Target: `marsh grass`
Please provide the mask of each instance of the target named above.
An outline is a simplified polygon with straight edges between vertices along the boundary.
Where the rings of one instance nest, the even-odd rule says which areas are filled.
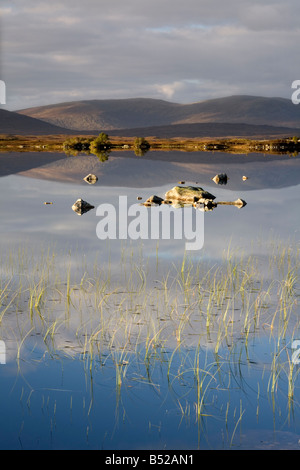
[[[182,419],[194,418],[197,422],[213,417],[213,390],[230,390],[233,382],[243,384],[243,371],[246,366],[251,369],[252,361],[250,347],[259,337],[275,346],[269,357],[269,378],[266,393],[270,395],[272,404],[276,400],[279,384],[285,383],[285,393],[290,410],[298,402],[295,391],[299,368],[294,364],[288,349],[290,342],[299,335],[299,246],[274,243],[268,256],[249,255],[228,249],[220,263],[196,261],[185,253],[181,263],[171,265],[168,271],[160,271],[160,261],[157,251],[154,269],[140,250],[136,253],[123,247],[118,273],[115,277],[111,264],[102,268],[98,259],[89,267],[85,261],[78,263],[69,252],[67,256],[50,249],[44,250],[38,256],[24,248],[3,255],[1,261],[0,294],[0,337],[15,342],[14,356],[19,366],[23,359],[24,345],[36,339],[38,346],[31,349],[42,356],[80,358],[91,377],[94,367],[110,366],[114,372],[117,401],[121,400],[122,388],[138,384],[159,390],[159,380],[165,380]],[[245,412],[242,407],[227,438],[232,445]],[[229,417],[229,401],[221,413],[226,424]],[[260,397],[263,393],[261,383],[258,387]],[[257,416],[260,408],[257,397]]]

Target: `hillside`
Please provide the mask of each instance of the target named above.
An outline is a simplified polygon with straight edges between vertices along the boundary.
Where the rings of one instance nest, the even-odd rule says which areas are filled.
[[[294,128],[259,125],[212,122],[208,123],[195,123],[183,124],[163,125],[109,130],[109,136],[130,137],[154,137],[163,139],[180,138],[217,138],[228,137],[253,138],[257,139],[266,138],[282,138],[296,135],[300,135],[300,127]],[[39,119],[0,109],[0,134],[31,135],[69,135],[80,132],[53,125]],[[94,129],[90,131],[81,131],[80,134],[92,134],[97,135],[100,129]]]
[[[241,123],[257,125],[265,125],[300,128],[300,107],[294,105],[291,100],[280,98],[268,98],[242,95],[209,100],[191,104],[180,104],[154,99],[147,99],[141,98],[117,100],[95,100],[70,102],[19,110],[17,113],[42,120],[52,124],[74,130],[85,131],[110,130],[183,124],[222,122],[229,123]]]
[[[114,130],[109,132],[109,136],[132,137],[155,137],[159,139],[186,138],[219,138],[232,137],[256,139],[264,139],[283,138],[300,135],[300,124],[298,128],[279,127],[263,125],[240,124],[222,123],[194,123],[190,124],[177,124],[166,126],[155,126],[142,128]]]
[[[52,124],[75,130],[85,131],[105,130],[109,130],[125,128],[143,127],[167,124],[172,124],[177,117],[178,110],[180,105],[159,100],[139,98],[135,99],[111,100],[94,100],[62,103],[58,104],[32,108],[16,111],[21,114],[43,120]]]
[[[64,129],[40,120],[13,112],[2,109],[0,109],[0,134],[32,135],[44,135],[67,134],[73,133],[68,129]]]

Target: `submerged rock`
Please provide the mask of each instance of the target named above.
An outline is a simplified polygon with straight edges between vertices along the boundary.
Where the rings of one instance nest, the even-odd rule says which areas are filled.
[[[93,174],[90,174],[83,178],[84,182],[85,181],[89,184],[94,184],[98,181],[98,177],[97,176]]]
[[[175,186],[175,187],[168,191],[165,195],[165,199],[170,200],[179,200],[186,203],[190,203],[197,202],[201,199],[205,199],[214,200],[215,196],[200,187],[189,186],[183,187],[179,186]]]
[[[79,215],[82,215],[87,212],[95,208],[92,205],[80,198],[73,204],[72,209],[75,212]]]
[[[237,207],[237,208],[241,208],[247,205],[246,201],[243,200],[239,198],[235,201],[220,201],[219,200],[218,205],[233,205]]]
[[[213,178],[212,179],[216,184],[225,185],[227,184],[228,178],[226,173],[220,173],[222,174],[218,174]]]

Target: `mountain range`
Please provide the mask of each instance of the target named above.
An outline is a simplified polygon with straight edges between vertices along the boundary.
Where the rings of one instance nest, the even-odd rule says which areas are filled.
[[[300,107],[293,104],[291,100],[280,98],[271,98],[243,95],[208,100],[190,104],[181,104],[155,99],[142,98],[126,99],[91,100],[68,102],[19,110],[12,112],[0,109],[0,133],[39,134],[68,134],[72,133],[95,134],[105,131],[112,135],[139,135],[163,137],[177,137],[242,136],[300,134]]]
[[[187,104],[179,104],[161,100],[140,98],[117,100],[95,100],[70,102],[19,110],[17,113],[42,120],[57,126],[80,131],[93,131],[97,129],[109,130],[166,125],[199,123],[218,122],[294,127],[300,128],[300,108],[287,99],[281,98],[269,98],[240,95]]]

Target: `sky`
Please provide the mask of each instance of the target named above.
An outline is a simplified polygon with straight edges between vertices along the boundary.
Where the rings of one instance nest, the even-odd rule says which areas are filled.
[[[3,108],[13,110],[68,101],[95,99],[114,99],[138,97],[154,98],[180,103],[190,103],[215,98],[240,94],[292,98],[291,83],[300,78],[299,44],[300,34],[299,20],[300,14],[300,4],[299,0],[127,0],[67,0],[63,1],[27,0],[1,0],[0,7],[0,79],[6,83],[6,103]]]

